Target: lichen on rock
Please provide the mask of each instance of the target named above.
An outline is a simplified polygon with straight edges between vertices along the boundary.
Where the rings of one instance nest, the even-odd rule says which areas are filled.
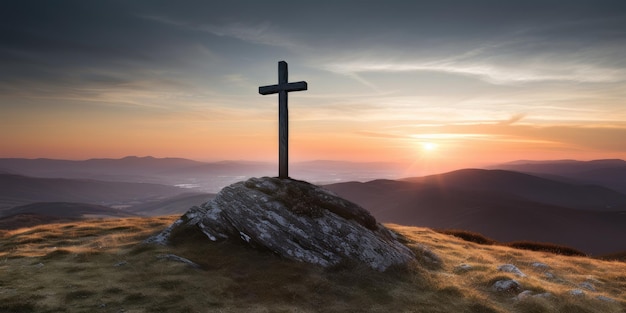
[[[413,252],[397,240],[393,233],[374,219],[365,209],[320,187],[299,180],[263,177],[251,179],[233,184],[222,189],[215,198],[199,207],[193,207],[165,230],[146,241],[167,245],[173,231],[182,228],[197,230],[212,241],[229,240],[238,240],[255,247],[268,249],[285,258],[327,266],[335,265],[347,260],[362,262],[377,270],[384,270],[393,265],[406,263],[414,258]]]

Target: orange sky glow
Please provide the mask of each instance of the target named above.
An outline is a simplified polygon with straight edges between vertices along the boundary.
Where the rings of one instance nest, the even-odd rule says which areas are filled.
[[[182,157],[202,161],[236,160],[275,161],[278,157],[277,95],[259,96],[257,87],[276,83],[278,60],[289,62],[290,81],[307,80],[310,90],[290,94],[290,161],[329,160],[402,163],[410,176],[518,160],[626,158],[626,70],[625,9],[619,4],[577,2],[567,9],[543,7],[548,14],[536,14],[536,8],[510,3],[453,11],[438,6],[399,2],[389,8],[369,3],[353,11],[346,4],[322,5],[304,10],[266,11],[262,8],[235,13],[229,6],[186,8],[139,2],[132,4],[123,2],[99,3],[93,7],[79,6],[61,12],[45,2],[38,18],[26,18],[29,11],[16,5],[12,12],[15,18],[2,20],[4,31],[22,30],[0,45],[0,62],[5,72],[0,75],[0,158],[54,158],[61,159],[120,158],[126,156]],[[110,22],[111,15],[124,22],[123,27]],[[54,23],[60,20],[67,21],[68,29]],[[314,16],[327,16],[323,26]]]

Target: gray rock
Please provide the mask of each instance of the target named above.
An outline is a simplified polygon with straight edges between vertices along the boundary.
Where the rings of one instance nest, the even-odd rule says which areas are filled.
[[[436,254],[433,252],[426,246],[422,244],[419,244],[415,246],[415,247],[418,252],[418,253],[422,258],[425,261],[433,265],[441,265],[443,262],[441,258]]]
[[[596,291],[596,289],[592,283],[588,282],[583,282],[579,284],[579,286],[585,289],[592,291]]]
[[[533,295],[532,291],[528,290],[526,290],[522,292],[515,297],[516,300],[523,300],[532,296],[534,296]]]
[[[457,268],[458,270],[463,271],[468,271],[474,268],[469,264],[463,263],[464,264],[460,264]]]
[[[156,256],[156,258],[161,259],[171,260],[172,261],[184,263],[194,268],[199,269],[201,268],[201,266],[188,259],[172,254],[161,254]]]
[[[390,265],[403,264],[415,258],[411,250],[399,242],[394,233],[378,223],[367,211],[355,204],[339,197],[331,192],[317,186],[297,180],[264,177],[251,179],[233,184],[222,189],[215,198],[199,207],[194,207],[161,233],[148,239],[147,242],[167,244],[172,232],[181,227],[197,229],[212,241],[218,241],[238,238],[250,245],[270,250],[286,258],[326,266],[338,264],[343,260],[352,260],[362,262],[377,270],[386,270]],[[439,257],[434,254],[427,256],[435,261],[440,261]]]
[[[534,293],[530,290],[526,290],[518,294],[515,298],[514,296],[514,300],[518,300],[521,301],[530,298],[543,298],[547,299],[552,297],[552,294],[548,292],[541,293],[537,294],[532,294]]]
[[[551,298],[553,295],[549,292],[546,292],[542,293],[533,295],[533,297],[540,298]]]
[[[200,208],[194,206],[180,218],[167,228],[159,233],[146,239],[143,243],[150,243],[154,244],[167,245],[169,239],[171,235],[171,231],[181,224],[186,220],[192,219],[196,214],[191,212]]]
[[[539,262],[535,262],[531,264],[531,265],[538,270],[544,270],[544,271],[549,269],[550,267],[550,266],[544,263]]]
[[[498,280],[493,284],[492,289],[499,292],[519,292],[520,289],[521,291],[521,284],[515,280]]]
[[[526,275],[518,269],[515,265],[511,264],[503,264],[505,265],[500,265],[497,269],[500,271],[512,273],[520,277],[526,277]]]
[[[618,302],[615,299],[601,295],[597,295],[599,296],[596,296],[596,299],[607,302],[613,303]]]
[[[575,296],[584,296],[585,294],[585,292],[583,290],[579,289],[574,289],[569,291],[569,294]]]

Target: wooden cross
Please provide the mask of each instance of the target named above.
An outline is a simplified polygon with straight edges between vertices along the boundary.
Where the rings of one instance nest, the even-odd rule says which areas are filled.
[[[280,61],[278,64],[278,84],[259,87],[259,93],[263,95],[278,93],[279,95],[279,178],[288,178],[288,99],[288,92],[307,90],[307,83],[304,81],[288,83],[288,67],[286,61]]]

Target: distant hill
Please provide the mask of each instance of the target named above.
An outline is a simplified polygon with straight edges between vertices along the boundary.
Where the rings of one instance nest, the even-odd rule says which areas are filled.
[[[527,174],[510,171],[500,170],[464,169],[443,174],[416,178],[404,179],[407,181],[430,186],[436,186],[443,189],[449,189],[469,191],[481,191],[516,197],[530,201],[578,209],[604,211],[626,211],[626,195],[620,193],[602,186],[582,185],[543,178]]]
[[[597,184],[620,192],[626,194],[626,161],[619,159],[606,159],[604,160],[581,161],[569,160],[543,161],[518,161],[491,166],[490,169],[501,169],[529,173],[540,176],[582,183],[593,184]]]
[[[251,177],[276,176],[277,168],[274,162],[227,161],[213,162],[201,162],[178,158],[162,158],[129,156],[121,159],[94,159],[79,161],[68,160],[38,159],[0,158],[0,171],[32,177],[51,178],[91,179],[103,181],[112,181],[154,183],[170,185],[184,185],[196,192],[216,193],[225,186]],[[380,178],[396,178],[401,176],[402,168],[399,164],[391,163],[367,163],[336,161],[321,161],[295,162],[291,164],[290,171],[293,177],[316,183],[329,183],[345,181],[364,181]]]
[[[102,181],[149,183],[192,186],[197,192],[217,192],[223,187],[247,177],[273,175],[275,171],[275,165],[270,163],[238,161],[225,161],[208,163],[179,158],[162,158],[129,156],[121,159],[93,159],[76,161],[72,160],[0,158],[0,170],[10,173],[18,173],[25,176],[47,178],[92,179]]]
[[[608,238],[626,238],[626,211],[621,211],[626,197],[616,192],[596,186],[579,186],[513,172],[481,170],[462,170],[449,173],[399,181],[389,180],[378,180],[365,183],[352,182],[329,185],[325,187],[369,210],[379,221],[437,228],[456,228],[479,232],[500,241],[530,240],[568,245],[591,254],[602,254],[626,250],[626,242],[613,240]]]
[[[185,213],[187,210],[193,206],[198,206],[215,197],[215,194],[195,193],[187,193],[179,195],[167,199],[136,205],[129,208],[126,211],[145,216],[159,216]]]
[[[103,206],[85,203],[57,202],[40,202],[26,205],[20,206],[4,211],[3,215],[7,217],[26,214],[30,214],[42,216],[47,216],[55,218],[70,219],[77,219],[91,217],[133,217],[139,215],[120,210]]]
[[[154,184],[142,183],[110,182],[92,180],[78,179],[38,178],[7,174],[0,174],[0,210],[36,202],[73,202],[97,204],[106,206],[124,204],[131,205],[168,198],[188,191],[178,187]]]
[[[0,169],[19,173],[26,176],[53,178],[82,178],[104,180],[126,181],[137,182],[160,182],[158,173],[197,166],[205,163],[179,158],[162,158],[129,156],[121,159],[94,159],[75,161],[76,160],[38,159],[6,158],[0,160]]]
[[[74,221],[79,220],[74,218],[64,218],[60,217],[37,214],[27,213],[18,214],[2,217],[0,217],[0,230],[12,230],[16,229],[48,224],[55,223]]]

